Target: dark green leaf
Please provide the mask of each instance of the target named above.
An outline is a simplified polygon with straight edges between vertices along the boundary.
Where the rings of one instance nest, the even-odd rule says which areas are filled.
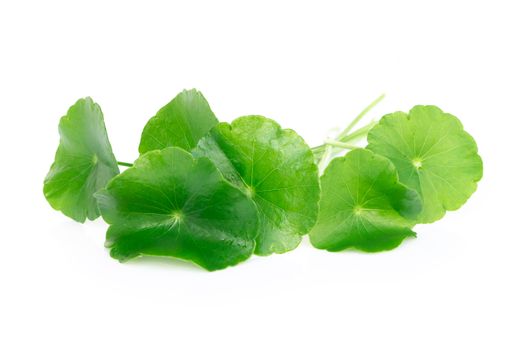
[[[135,162],[134,166],[113,179],[104,190],[96,194],[104,219],[111,225],[107,233],[107,246],[111,248],[111,255],[115,258],[124,261],[140,255],[152,255],[171,256],[191,261],[209,270],[221,269],[238,263],[246,259],[253,253],[258,227],[258,220],[254,204],[238,189],[225,180],[210,160],[203,158],[194,159],[192,155],[181,149],[171,147],[146,153]]]

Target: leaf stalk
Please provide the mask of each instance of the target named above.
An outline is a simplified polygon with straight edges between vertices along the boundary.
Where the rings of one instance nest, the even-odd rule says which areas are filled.
[[[131,167],[134,165],[131,163],[127,162],[117,161],[117,164],[123,166],[127,167]]]

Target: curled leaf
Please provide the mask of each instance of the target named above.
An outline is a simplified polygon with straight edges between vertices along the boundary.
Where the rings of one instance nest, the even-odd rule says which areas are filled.
[[[354,248],[365,251],[372,252],[394,249],[407,237],[412,237],[416,235],[411,229],[413,225],[412,220],[418,215],[422,208],[421,201],[417,193],[398,182],[397,171],[389,160],[364,149],[357,149],[349,152],[343,157],[336,158],[328,165],[321,179],[322,196],[320,206],[320,211],[317,223],[310,233],[310,240],[316,248],[332,251],[339,251],[348,248]]]
[[[100,214],[95,198],[94,193],[105,186],[109,180],[119,173],[118,165],[109,142],[102,113],[100,107],[88,97],[77,101],[61,119],[59,125],[60,143],[55,155],[55,159],[44,181],[44,194],[50,205],[76,221],[83,222],[87,219],[92,220],[96,219]]]

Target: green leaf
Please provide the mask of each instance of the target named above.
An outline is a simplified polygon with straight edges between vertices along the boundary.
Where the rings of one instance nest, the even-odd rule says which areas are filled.
[[[310,240],[316,248],[332,251],[339,251],[348,248],[354,248],[369,252],[388,250],[395,248],[407,237],[412,237],[416,234],[410,229],[413,225],[411,220],[417,216],[422,208],[421,201],[417,193],[398,182],[397,172],[393,164],[387,159],[364,149],[357,149],[349,152],[343,157],[335,158],[326,169],[321,179],[322,195],[320,213],[317,223],[310,233]]]
[[[282,129],[275,121],[259,116],[247,116],[236,119],[232,124],[221,123],[214,127],[199,143],[193,154],[206,156],[213,161],[227,179],[246,192],[248,196],[254,200],[258,209],[260,224],[259,234],[255,253],[259,255],[268,255],[272,253],[281,253],[294,249],[301,242],[301,236],[309,231],[316,221],[318,211],[319,189],[317,166],[315,165],[312,152],[300,136],[290,129]]]
[[[225,180],[211,161],[205,158],[194,159],[191,154],[179,148],[172,147],[161,150],[152,151],[140,157],[133,166],[112,180],[105,189],[96,194],[104,219],[111,225],[108,230],[106,244],[111,250],[111,256],[121,261],[125,261],[139,255],[151,255],[170,256],[191,261],[209,270],[221,269],[238,263],[250,257],[254,250],[258,226],[258,219],[255,206],[240,190]]]
[[[483,172],[483,165],[474,140],[468,133],[464,131],[461,122],[454,116],[446,113],[434,106],[416,106],[408,113],[398,112],[384,116],[376,127],[369,132],[367,148],[390,159],[397,168],[401,182],[414,189],[421,195],[424,205],[424,210],[417,220],[422,223],[430,223],[442,218],[447,210],[456,210],[462,206],[477,188],[477,182],[481,179]]]
[[[106,185],[108,181],[120,172],[109,142],[102,113],[100,107],[88,97],[77,101],[68,111],[66,116],[62,117],[59,125],[60,143],[55,155],[55,159],[44,181],[44,195],[53,208],[61,211],[66,215],[79,222],[96,219],[100,214],[96,201],[93,194]]]
[[[174,99],[158,111],[156,115],[148,121],[142,133],[139,149],[140,155],[153,150],[176,146],[188,151],[192,150],[200,139],[218,122],[208,103],[204,97],[199,91],[193,89],[191,90],[185,90],[177,95]]]

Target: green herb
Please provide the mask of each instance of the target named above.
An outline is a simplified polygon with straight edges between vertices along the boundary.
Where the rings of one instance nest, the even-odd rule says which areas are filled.
[[[118,166],[108,139],[102,113],[100,107],[89,98],[79,100],[70,108],[65,116],[61,118],[59,125],[60,143],[55,155],[55,159],[44,182],[44,194],[50,205],[76,221],[83,222],[87,219],[93,220],[100,216],[100,212],[93,194],[105,186],[107,182],[119,173]]]
[[[143,130],[139,147],[139,152],[142,154],[152,150],[162,149],[167,147],[176,146],[188,151],[192,150],[203,136],[218,122],[207,101],[201,93],[194,89],[192,90],[185,90],[179,94],[165,106],[159,110],[157,114],[149,120]]]
[[[418,223],[428,223],[440,219],[447,210],[455,210],[464,204],[474,191],[482,175],[482,163],[474,139],[465,131],[457,118],[433,106],[416,106],[408,114],[397,112],[355,129],[363,117],[382,99],[382,95],[361,112],[335,139],[310,149],[299,135],[262,116],[245,116],[230,123],[219,123],[202,94],[194,89],[180,93],[148,121],[143,131],[139,148],[141,156],[133,163],[116,161],[109,143],[100,107],[89,98],[79,100],[61,120],[59,127],[61,139],[54,162],[45,180],[44,193],[51,206],[77,221],[93,220],[101,214],[109,226],[106,243],[112,257],[125,261],[141,255],[170,256],[190,261],[209,270],[222,269],[248,259],[252,254],[265,255],[290,251],[298,246],[304,234],[309,233],[312,244],[317,248],[335,251],[351,248],[371,252],[394,249],[406,238],[416,236],[413,227]],[[369,141],[366,149],[356,148],[356,142],[365,138]],[[118,165],[130,167],[120,175]],[[346,155],[339,157],[343,150],[350,150]],[[319,180],[318,171],[324,172]]]
[[[344,156],[332,160],[321,179],[322,193],[320,214],[316,225],[310,233],[310,240],[315,247],[332,251],[337,251],[352,247],[361,250],[372,252],[392,249],[398,246],[404,238],[416,236],[411,229],[413,221],[421,211],[422,205],[419,195],[414,191],[399,183],[396,169],[388,159],[363,149],[357,149],[351,151]]]
[[[409,113],[397,112],[383,117],[378,124],[369,132],[367,148],[390,159],[395,165],[402,183],[417,191],[422,197],[424,204],[424,209],[417,220],[421,223],[431,223],[443,217],[446,210],[455,210],[461,207],[476,189],[478,181],[482,178],[483,170],[482,160],[477,152],[477,146],[473,138],[464,130],[459,120],[452,115],[446,113],[434,106],[415,106]]]
[[[255,203],[259,211],[260,226],[255,254],[268,255],[272,253],[281,253],[294,249],[301,242],[301,236],[312,228],[317,218],[319,194],[318,171],[311,151],[302,138],[292,130],[282,129],[275,121],[259,116],[246,116],[235,120],[232,124],[220,123],[210,131],[199,143],[193,154],[210,158],[227,179],[244,191]]]
[[[258,220],[254,204],[246,195],[225,180],[210,160],[204,158],[194,159],[192,155],[182,149],[172,147],[149,152],[137,160],[132,168],[115,177],[104,190],[96,194],[105,221],[110,224],[107,235],[107,247],[111,248],[111,256],[123,262],[141,254],[171,256],[189,260],[209,270],[217,270],[246,260],[253,253],[257,231]]]

